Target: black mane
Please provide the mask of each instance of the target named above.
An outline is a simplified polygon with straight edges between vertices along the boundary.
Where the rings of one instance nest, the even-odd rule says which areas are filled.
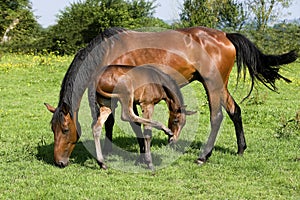
[[[73,115],[74,108],[75,108],[72,102],[79,102],[81,97],[80,93],[86,89],[90,80],[88,81],[85,79],[90,79],[93,72],[96,68],[102,56],[104,50],[99,48],[104,40],[117,34],[126,31],[126,29],[120,28],[109,28],[101,33],[96,37],[84,48],[79,50],[75,56],[66,73],[62,82],[61,87],[58,108],[64,104],[68,106],[70,114]],[[95,48],[99,52],[98,55],[90,54]],[[77,84],[75,87],[74,85],[77,80]]]

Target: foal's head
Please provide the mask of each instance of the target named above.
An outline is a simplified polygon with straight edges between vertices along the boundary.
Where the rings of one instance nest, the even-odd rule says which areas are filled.
[[[54,134],[54,161],[57,166],[61,167],[65,167],[67,166],[69,162],[69,158],[75,146],[75,145],[79,138],[79,134],[77,133],[75,117],[70,114],[68,106],[65,104],[63,104],[57,108],[55,108],[45,103],[45,105],[49,111],[53,113],[53,116],[51,122],[51,127]]]
[[[186,116],[184,111],[183,113],[180,107],[179,109],[172,111],[170,109],[168,124],[168,128],[173,132],[173,136],[171,137],[169,137],[169,142],[176,142],[180,135],[182,129],[186,122]]]
[[[191,111],[186,111],[186,106],[185,106],[172,110],[171,109],[169,115],[168,128],[173,132],[173,136],[171,137],[169,137],[169,142],[175,142],[177,141],[184,126],[186,122],[186,116],[189,115],[195,114],[197,112]]]

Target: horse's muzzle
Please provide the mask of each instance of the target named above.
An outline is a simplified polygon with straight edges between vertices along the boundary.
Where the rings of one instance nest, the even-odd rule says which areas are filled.
[[[56,162],[57,161],[54,162],[56,166],[60,168],[64,168],[68,165],[68,161],[60,161]]]
[[[172,144],[177,142],[177,139],[175,135],[171,136],[169,136],[168,141],[169,144]]]

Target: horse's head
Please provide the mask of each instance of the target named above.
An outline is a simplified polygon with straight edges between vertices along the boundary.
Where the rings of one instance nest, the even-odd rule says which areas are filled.
[[[70,115],[70,109],[67,105],[63,103],[62,105],[57,108],[55,108],[50,105],[45,103],[45,105],[49,111],[53,113],[53,116],[51,122],[51,127],[54,134],[54,161],[57,166],[61,167],[65,167],[67,166],[69,162],[69,158],[75,146],[75,145],[79,138],[79,134],[77,133],[75,117]]]
[[[197,113],[194,111],[188,111],[186,110],[186,106],[182,106],[184,107],[181,107],[172,111],[170,110],[168,125],[168,128],[173,132],[173,136],[171,137],[169,137],[169,142],[176,142],[178,139],[180,135],[181,131],[184,126],[186,122],[186,117],[187,115],[191,115]]]

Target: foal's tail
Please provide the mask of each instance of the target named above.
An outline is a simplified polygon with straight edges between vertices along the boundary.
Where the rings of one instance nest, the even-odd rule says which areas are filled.
[[[101,91],[101,87],[100,89],[99,87],[97,92],[102,96],[106,98],[110,98],[109,99],[114,98],[118,98],[121,96],[117,95],[119,94],[106,92],[102,90]]]
[[[252,83],[250,92],[246,98],[250,95],[253,89],[254,85],[254,80],[258,80],[264,84],[268,88],[273,91],[276,91],[277,89],[274,82],[278,79],[282,79],[288,82],[292,82],[286,78],[279,74],[280,65],[287,64],[292,62],[296,60],[298,56],[295,50],[291,51],[288,53],[280,55],[266,55],[261,52],[253,43],[244,36],[240,34],[236,33],[227,33],[226,36],[232,43],[235,47],[236,51],[236,59],[238,70],[238,77],[244,67],[244,70],[247,65],[251,77]]]

